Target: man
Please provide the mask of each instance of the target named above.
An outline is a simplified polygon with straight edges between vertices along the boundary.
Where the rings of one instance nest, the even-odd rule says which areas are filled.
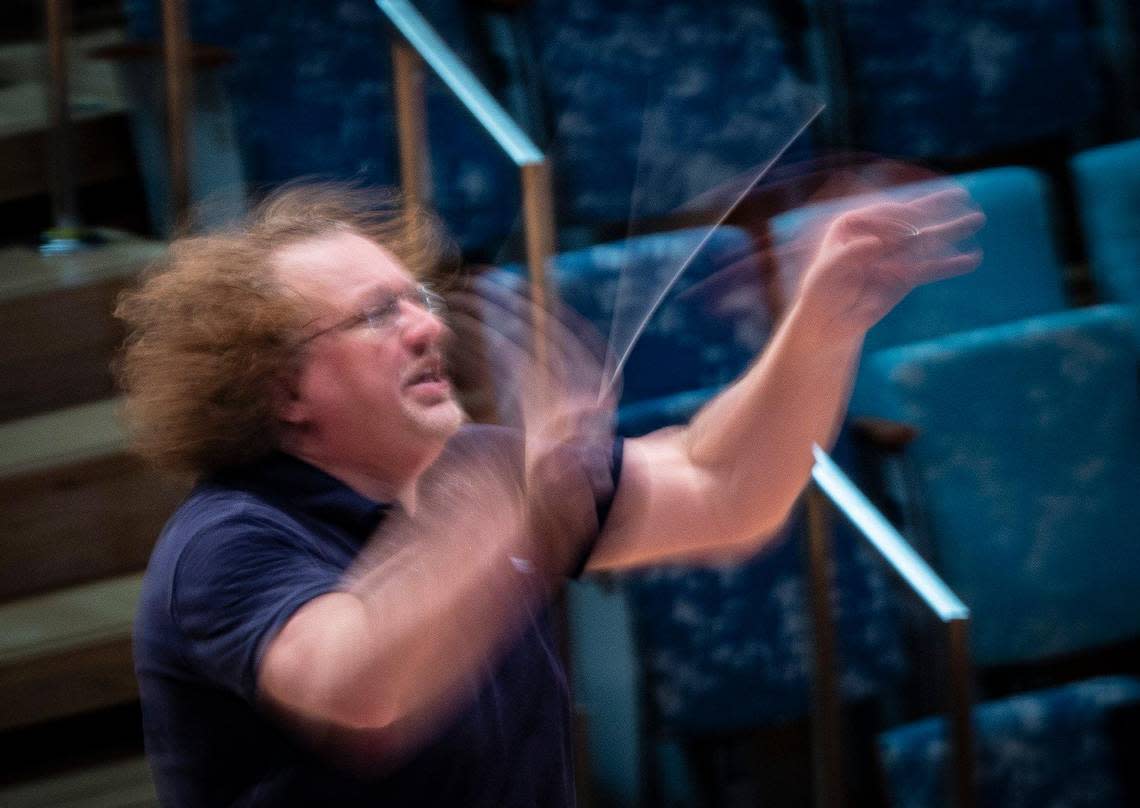
[[[345,188],[300,186],[271,197],[238,231],[174,242],[166,261],[121,303],[119,312],[131,329],[122,369],[129,418],[139,449],[166,468],[192,472],[200,482],[163,532],[148,569],[136,627],[136,656],[148,753],[163,802],[173,805],[572,805],[568,693],[544,608],[559,580],[581,571],[755,550],[784,520],[810,472],[812,442],[828,442],[839,420],[864,333],[915,284],[970,270],[979,256],[953,247],[982,223],[960,192],[943,191],[909,202],[885,202],[841,215],[828,227],[784,321],[761,360],[686,426],[620,442],[607,435],[608,412],[596,402],[598,367],[577,329],[551,317],[545,353],[495,338],[492,326],[518,309],[503,305],[478,325],[473,311],[495,303],[459,296],[450,318],[463,347],[478,328],[519,367],[523,435],[488,427],[467,427],[444,370],[445,324],[434,297],[415,281],[439,256],[426,220]]]

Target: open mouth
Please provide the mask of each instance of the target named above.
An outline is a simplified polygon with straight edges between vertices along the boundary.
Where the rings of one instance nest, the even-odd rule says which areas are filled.
[[[409,376],[404,384],[405,388],[434,389],[447,390],[448,380],[439,361],[434,361],[420,367]]]

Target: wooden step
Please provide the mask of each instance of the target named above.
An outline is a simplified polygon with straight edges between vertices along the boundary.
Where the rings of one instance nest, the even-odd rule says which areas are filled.
[[[114,389],[111,363],[124,338],[123,326],[112,316],[117,298],[144,267],[163,253],[165,243],[133,238],[119,232],[104,230],[105,244],[70,254],[46,256],[28,247],[0,248],[0,333],[5,334],[0,346],[0,378],[4,379],[0,401],[0,422],[112,396]]]
[[[0,606],[0,694],[0,730],[8,730],[129,701],[138,697],[131,654],[131,628],[143,577],[139,573],[70,588]]]
[[[0,424],[0,500],[5,503],[5,519],[0,522],[0,543],[5,561],[0,572],[0,731],[133,701],[138,696],[131,655],[131,627],[145,565],[161,527],[187,490],[187,483],[164,479],[127,451],[125,433],[118,419],[119,400],[110,399]]]
[[[145,758],[137,757],[82,769],[0,790],[0,804],[6,808],[149,808],[160,805]]]
[[[0,522],[0,545],[6,562],[0,566],[0,603],[88,581],[142,571],[163,524],[188,490],[189,482],[164,478],[127,451],[125,435],[117,417],[118,400],[106,400],[0,425],[0,501],[5,502],[5,519]]]

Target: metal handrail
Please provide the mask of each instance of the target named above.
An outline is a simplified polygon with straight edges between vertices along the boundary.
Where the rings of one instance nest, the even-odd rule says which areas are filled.
[[[402,187],[407,201],[416,204],[428,201],[428,159],[422,67],[426,63],[519,169],[527,266],[530,284],[535,332],[535,348],[541,361],[545,349],[546,265],[554,251],[555,229],[550,171],[547,158],[408,0],[376,0],[377,6],[390,22],[398,36],[393,42],[394,90],[398,127]]]
[[[813,447],[815,463],[812,472],[813,481],[864,536],[896,572],[942,622],[969,618],[969,609],[950,589],[901,535],[842,471],[827,453],[817,445]]]
[[[835,659],[834,623],[829,605],[828,523],[826,502],[850,521],[908,587],[945,627],[950,659],[947,706],[950,728],[952,775],[949,779],[956,804],[967,808],[976,805],[974,747],[970,688],[972,668],[968,644],[970,610],[930,567],[819,446],[813,446],[812,488],[808,497],[809,533],[809,573],[811,581],[813,622],[816,630],[816,701],[815,720],[817,804],[833,806],[842,804],[839,698]]]
[[[446,44],[421,14],[406,0],[377,0],[377,5],[406,41],[433,70],[450,90],[518,167],[544,161],[544,155],[463,62]]]

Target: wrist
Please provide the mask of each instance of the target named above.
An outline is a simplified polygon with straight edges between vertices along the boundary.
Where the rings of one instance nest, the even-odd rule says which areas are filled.
[[[786,325],[812,352],[833,352],[840,355],[856,355],[861,349],[869,326],[851,312],[840,310],[813,295],[800,295],[787,314]]]

